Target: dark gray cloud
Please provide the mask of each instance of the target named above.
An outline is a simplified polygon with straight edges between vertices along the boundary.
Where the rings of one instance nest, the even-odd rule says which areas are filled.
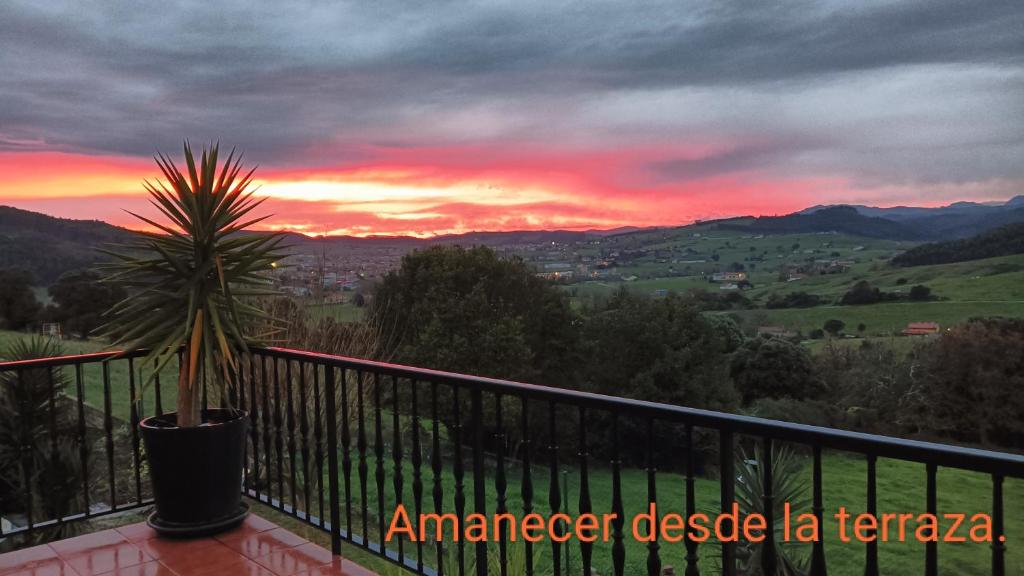
[[[753,168],[787,174],[838,174],[867,185],[1020,179],[1024,132],[1024,5],[1019,0],[851,2],[426,2],[294,2],[257,5],[243,1],[114,3],[95,0],[40,2],[12,0],[0,3],[0,151],[38,149],[141,155],[176,147],[182,137],[238,142],[263,163],[347,164],[371,158],[373,148],[536,142],[567,148],[665,146],[696,141],[728,142],[732,151],[698,160],[654,159],[646,164],[662,178],[694,179]]]

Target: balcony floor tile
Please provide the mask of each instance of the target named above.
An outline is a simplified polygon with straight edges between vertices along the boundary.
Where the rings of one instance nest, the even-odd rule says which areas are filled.
[[[24,549],[0,555],[0,576],[211,576],[225,574],[247,576],[376,576],[376,574],[342,558],[332,556],[330,551],[251,513],[244,523],[234,530],[212,537],[193,539],[174,539],[160,538],[144,522],[83,535],[49,544]]]

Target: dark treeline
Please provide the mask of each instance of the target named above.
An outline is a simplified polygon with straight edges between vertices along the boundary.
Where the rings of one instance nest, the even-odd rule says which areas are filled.
[[[1009,225],[965,239],[927,244],[915,247],[892,259],[893,264],[900,266],[915,266],[951,263],[1024,253],[1024,222]]]

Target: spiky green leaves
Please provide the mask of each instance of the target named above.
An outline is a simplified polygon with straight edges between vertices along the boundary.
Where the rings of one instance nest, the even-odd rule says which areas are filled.
[[[216,384],[223,385],[237,364],[237,357],[253,341],[269,335],[252,334],[254,326],[274,326],[266,314],[252,302],[255,297],[274,295],[268,274],[275,262],[284,257],[281,234],[246,232],[248,228],[267,218],[250,216],[265,199],[254,197],[252,186],[254,169],[242,173],[241,158],[233,150],[222,164],[218,165],[218,145],[204,148],[198,161],[187,141],[184,146],[186,168],[183,173],[170,158],[160,153],[155,159],[164,179],[144,184],[152,203],[167,220],[163,223],[137,214],[131,214],[157,231],[139,232],[136,242],[120,251],[107,251],[114,260],[105,266],[108,281],[122,284],[131,294],[108,311],[110,321],[99,330],[115,346],[150,350],[148,360],[157,366],[156,373],[175,357],[179,350],[186,350],[183,385],[193,389],[203,366]]]

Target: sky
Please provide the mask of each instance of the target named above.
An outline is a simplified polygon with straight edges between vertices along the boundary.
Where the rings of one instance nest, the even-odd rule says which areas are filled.
[[[56,215],[136,225],[124,208],[151,214],[141,183],[160,175],[152,157],[158,150],[180,160],[183,140],[239,148],[256,171],[269,227],[319,234],[440,234],[480,230],[604,228],[685,224],[699,219],[746,214],[782,214],[817,204],[940,205],[959,200],[994,201],[1024,193],[1024,7],[1020,0],[962,1],[739,2],[629,1],[345,2],[111,2],[107,0],[0,1],[0,203]]]

